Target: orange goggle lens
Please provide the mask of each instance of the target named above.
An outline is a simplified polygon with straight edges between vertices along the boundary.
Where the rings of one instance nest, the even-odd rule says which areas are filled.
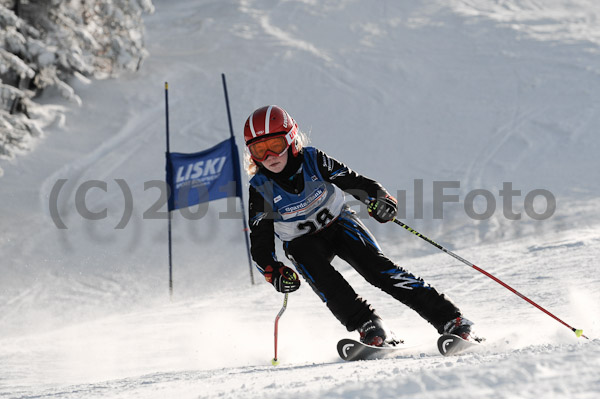
[[[271,154],[277,156],[281,155],[288,147],[288,145],[285,136],[276,136],[262,140],[252,143],[248,146],[249,151],[253,159],[260,162],[264,161],[270,153]]]

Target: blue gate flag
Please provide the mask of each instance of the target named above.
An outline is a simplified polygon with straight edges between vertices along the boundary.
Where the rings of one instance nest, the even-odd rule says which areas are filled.
[[[170,211],[195,205],[201,203],[228,197],[237,196],[241,198],[242,193],[241,188],[240,163],[236,144],[233,137],[207,150],[191,154],[167,152],[166,178],[170,193],[168,203],[168,210]]]

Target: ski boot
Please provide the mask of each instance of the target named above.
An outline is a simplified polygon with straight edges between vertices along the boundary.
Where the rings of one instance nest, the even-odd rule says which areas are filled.
[[[461,316],[451,320],[444,325],[444,334],[451,334],[456,335],[460,337],[465,340],[470,341],[481,342],[485,339],[477,336],[476,336],[472,330],[473,322]]]
[[[402,342],[396,339],[394,333],[389,330],[378,316],[373,316],[370,320],[366,321],[362,326],[357,329],[360,335],[360,342],[361,342],[367,345],[380,347],[385,346],[395,346]]]

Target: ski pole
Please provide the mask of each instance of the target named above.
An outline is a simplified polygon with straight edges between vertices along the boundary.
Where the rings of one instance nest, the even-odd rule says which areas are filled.
[[[509,290],[518,296],[548,315],[573,331],[577,337],[581,337],[589,339],[587,336],[583,335],[583,330],[574,328],[539,305],[502,281],[489,273],[452,252],[448,250],[441,245],[437,243],[413,229],[404,223],[394,218],[393,222],[399,225],[408,231],[424,240],[444,252],[481,273],[485,275]]]
[[[275,319],[274,328],[274,357],[271,362],[274,366],[278,365],[279,361],[277,356],[278,336],[278,322],[282,315],[285,311],[287,307],[288,295],[288,293],[285,293],[284,298],[283,305]]]

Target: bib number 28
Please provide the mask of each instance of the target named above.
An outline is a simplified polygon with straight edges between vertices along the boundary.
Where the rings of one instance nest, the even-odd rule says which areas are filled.
[[[308,221],[298,224],[298,230],[308,230],[307,233],[308,234],[312,233],[318,230],[318,228],[322,228],[328,225],[332,220],[333,222],[334,217],[328,209],[324,208],[317,213],[314,221]]]

